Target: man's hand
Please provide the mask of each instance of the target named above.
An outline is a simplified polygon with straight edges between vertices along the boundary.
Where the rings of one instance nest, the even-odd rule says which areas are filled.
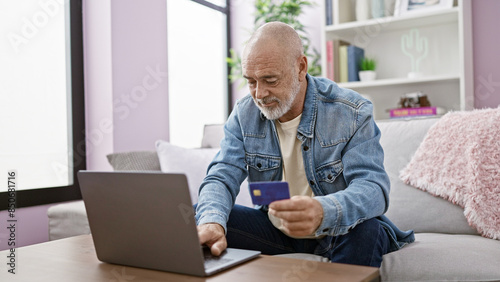
[[[202,224],[204,225],[197,226],[198,234],[201,245],[206,244],[210,249],[213,256],[219,256],[227,247],[227,243],[225,235],[224,228],[220,224],[214,223]]]
[[[323,209],[319,201],[313,198],[306,196],[295,196],[288,200],[283,200],[272,202],[269,206],[269,213],[274,216],[282,219],[283,226],[288,234],[292,236],[305,236],[313,234],[321,224],[323,217]]]

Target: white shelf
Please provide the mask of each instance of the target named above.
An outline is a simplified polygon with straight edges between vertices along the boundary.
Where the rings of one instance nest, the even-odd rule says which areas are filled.
[[[473,108],[472,47],[470,43],[472,39],[471,27],[472,23],[472,0],[458,0],[456,6],[448,9],[429,11],[412,12],[399,16],[393,16],[362,21],[347,21],[354,18],[353,1],[339,0],[332,0],[334,4],[332,12],[335,24],[322,27],[322,58],[323,76],[326,76],[327,65],[326,54],[326,42],[332,40],[342,40],[364,49],[367,56],[374,58],[378,61],[377,73],[380,79],[368,82],[355,82],[337,83],[340,87],[352,89],[370,99],[374,106],[374,114],[376,119],[384,119],[389,117],[385,110],[396,106],[402,94],[417,91],[421,91],[427,95],[433,106],[439,106],[449,110],[467,110]],[[415,36],[421,36],[427,39],[429,51],[420,62],[419,71],[429,76],[412,79],[405,77],[412,69],[411,60],[409,56],[402,51],[402,36],[408,36],[414,29],[418,29]],[[327,21],[323,12],[323,22]]]
[[[360,33],[365,33],[377,34],[381,32],[385,32],[402,29],[406,29],[447,24],[456,23],[458,22],[459,10],[458,6],[453,8],[423,13],[416,13],[399,16],[393,17],[395,16],[366,20],[368,21],[355,21],[326,26],[325,31],[330,39],[339,39],[352,42],[354,37]]]
[[[377,87],[383,87],[401,85],[408,85],[438,82],[452,81],[453,80],[459,81],[460,77],[457,75],[438,75],[434,76],[430,76],[412,79],[408,78],[403,78],[383,79],[366,82],[361,82],[359,81],[353,82],[337,83],[340,87],[352,89],[363,89]]]

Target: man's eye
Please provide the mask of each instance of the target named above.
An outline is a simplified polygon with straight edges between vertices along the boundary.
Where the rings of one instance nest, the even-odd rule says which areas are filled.
[[[266,82],[271,85],[278,83],[277,82],[277,80],[267,80]]]
[[[256,82],[252,80],[248,80],[247,83],[250,85],[255,85],[256,83]]]

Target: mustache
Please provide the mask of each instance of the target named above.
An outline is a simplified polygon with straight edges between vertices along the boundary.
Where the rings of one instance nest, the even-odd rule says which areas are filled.
[[[270,96],[266,97],[265,97],[261,99],[256,98],[255,100],[260,104],[268,104],[274,102],[280,103],[281,102],[278,98],[274,97],[268,97]]]

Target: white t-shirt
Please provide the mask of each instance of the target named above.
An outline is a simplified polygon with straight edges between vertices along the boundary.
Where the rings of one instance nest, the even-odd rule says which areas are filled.
[[[291,197],[298,195],[308,196],[313,197],[313,192],[308,183],[305,171],[303,159],[301,142],[297,137],[297,131],[302,115],[299,116],[287,122],[282,123],[277,120],[275,122],[279,140],[283,163],[283,179],[281,180],[288,182]],[[275,227],[279,229],[286,234],[283,229],[282,224],[280,219],[268,214],[268,217]],[[287,235],[294,238],[317,238],[312,235],[308,236],[298,237]]]

